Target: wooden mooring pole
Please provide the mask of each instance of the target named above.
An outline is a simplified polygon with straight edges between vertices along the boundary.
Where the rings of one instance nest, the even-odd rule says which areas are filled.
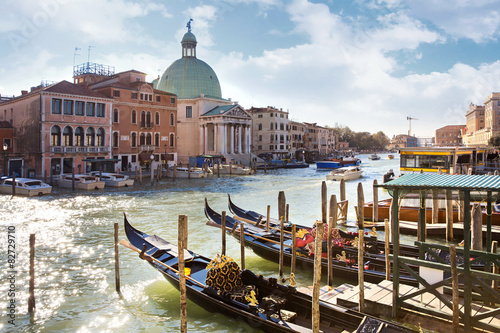
[[[291,269],[291,277],[293,274],[293,276],[295,275],[296,259],[296,226],[294,223],[292,226],[292,235],[291,233],[292,239],[292,250]]]
[[[390,234],[389,221],[390,220],[386,219],[384,220],[385,224],[385,258],[386,280],[390,281],[391,277],[391,263],[389,259],[390,247]]]
[[[378,184],[376,179],[374,179],[373,182],[373,212],[372,221],[374,222],[378,222],[378,189],[377,184]]]
[[[364,240],[364,214],[363,210],[364,204],[364,197],[362,184],[358,182],[357,196],[358,194],[358,222],[357,220],[358,228],[358,274],[359,296],[359,311],[364,313],[364,262],[363,258]]]
[[[221,254],[225,256],[226,254],[226,211],[222,211],[221,220],[221,226],[222,238],[221,236],[222,241],[222,245]],[[243,229],[243,223],[240,223],[240,233],[242,233]]]
[[[114,237],[115,257],[115,282],[116,290],[118,294],[121,294],[120,288],[120,284],[119,263],[119,242],[118,238],[119,228],[118,222],[114,222]]]
[[[320,321],[320,310],[319,310],[321,274],[321,261],[323,230],[323,223],[320,221],[316,221],[316,237],[315,242],[314,265],[314,278],[313,283],[312,306],[312,329],[313,333],[319,333]]]
[[[283,273],[284,255],[284,219],[282,216],[280,219],[280,243],[279,262],[279,276],[282,277],[283,277]]]
[[[269,205],[267,205],[267,209],[266,222],[266,230],[268,233],[270,226],[270,212],[271,206]]]
[[[30,250],[29,274],[30,278],[29,283],[29,292],[28,307],[28,311],[30,315],[33,315],[36,306],[35,303],[35,294],[34,296],[35,283],[34,278],[35,280],[35,270],[34,266],[35,262],[35,238],[36,238],[35,234],[30,234],[29,242]]]
[[[451,272],[452,280],[452,302],[453,314],[452,329],[453,333],[458,333],[460,327],[459,296],[458,273],[457,269],[456,250],[455,246],[452,243],[449,247],[450,259]]]
[[[244,234],[243,229],[240,229],[240,243],[241,261],[241,269],[242,271],[245,270],[245,247]],[[240,228],[242,228],[242,224],[240,224]]]
[[[181,317],[180,332],[183,333],[187,332],[187,299],[185,263],[184,256],[184,251],[187,247],[187,216],[183,215],[180,215],[178,221],[178,258],[179,280],[180,302],[180,315]]]

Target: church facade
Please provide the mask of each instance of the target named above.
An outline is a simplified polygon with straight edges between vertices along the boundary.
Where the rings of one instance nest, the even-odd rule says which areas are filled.
[[[202,155],[222,155],[227,163],[231,162],[249,164],[251,157],[251,135],[252,117],[245,109],[238,104],[222,97],[219,81],[216,74],[210,66],[196,57],[196,49],[197,41],[188,22],[188,31],[184,36],[181,42],[182,48],[182,58],[175,61],[166,69],[162,76],[153,82],[155,89],[177,94],[177,156],[180,163],[187,163],[190,157]]]

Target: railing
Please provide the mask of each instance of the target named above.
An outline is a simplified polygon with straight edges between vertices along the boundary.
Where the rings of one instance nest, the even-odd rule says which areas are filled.
[[[153,145],[140,145],[139,147],[139,151],[142,152],[147,152],[151,151],[151,152],[155,150],[156,147]]]
[[[50,153],[69,154],[94,153],[107,153],[111,152],[109,146],[51,146],[50,149]]]

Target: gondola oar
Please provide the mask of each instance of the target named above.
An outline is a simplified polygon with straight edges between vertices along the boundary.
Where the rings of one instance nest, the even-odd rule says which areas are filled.
[[[151,256],[147,254],[143,253],[143,256],[149,258],[147,259],[140,257],[145,260],[150,261],[149,259],[151,259],[157,263],[164,266],[169,269],[173,271],[174,273],[179,274],[178,270],[170,266]],[[124,246],[142,255],[142,251],[137,248],[128,242],[129,241],[122,240],[119,243]],[[204,288],[207,286],[195,280],[188,276],[186,276],[186,279],[191,281],[195,283]]]

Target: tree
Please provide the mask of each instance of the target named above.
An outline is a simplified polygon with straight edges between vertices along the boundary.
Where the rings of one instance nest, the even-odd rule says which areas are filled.
[[[500,147],[500,136],[494,136],[490,138],[488,142],[489,145],[495,147]]]

